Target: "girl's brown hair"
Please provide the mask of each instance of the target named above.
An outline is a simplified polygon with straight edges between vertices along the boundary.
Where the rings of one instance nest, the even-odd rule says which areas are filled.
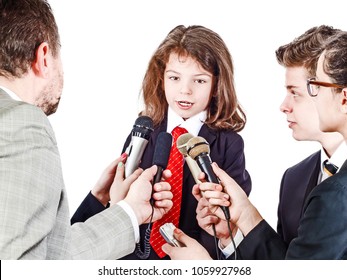
[[[196,60],[204,69],[213,74],[213,84],[208,108],[206,108],[207,112],[207,118],[205,122],[209,127],[216,129],[232,129],[235,131],[240,131],[244,128],[246,121],[246,117],[237,99],[234,84],[234,72],[232,58],[226,45],[218,34],[202,26],[192,26],[186,27],[180,24],[170,32],[155,52],[150,61],[144,78],[142,87],[145,109],[141,114],[146,115],[152,118],[155,126],[163,120],[168,108],[168,104],[165,97],[164,86],[164,72],[171,53],[175,53],[183,57],[189,56]]]

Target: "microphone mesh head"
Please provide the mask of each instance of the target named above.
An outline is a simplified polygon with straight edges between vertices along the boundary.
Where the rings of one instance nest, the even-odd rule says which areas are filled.
[[[164,132],[159,132],[154,151],[152,164],[155,165],[160,166],[164,169],[166,169],[168,162],[170,154],[172,143],[172,137],[170,133]]]
[[[184,157],[188,156],[187,149],[187,143],[190,139],[194,137],[191,133],[187,133],[183,134],[178,137],[176,142],[177,148]]]
[[[153,121],[150,117],[146,116],[141,116],[137,118],[134,125],[133,126],[132,134],[133,136],[137,136],[143,138],[144,138],[147,140],[149,139],[150,135],[153,131]]]
[[[190,139],[187,143],[187,151],[190,157],[191,157],[194,159],[199,155],[203,153],[205,153],[209,154],[210,152],[209,143],[202,137],[198,136]]]

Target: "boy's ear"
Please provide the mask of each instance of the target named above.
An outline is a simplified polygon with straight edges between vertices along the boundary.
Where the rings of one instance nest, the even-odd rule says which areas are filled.
[[[48,64],[49,66],[48,60],[49,62],[49,50],[50,50],[48,45],[46,42],[42,42],[37,48],[34,62],[32,64],[32,68],[36,75],[41,76],[39,77],[47,78],[49,73]]]
[[[343,112],[347,114],[347,88],[343,88],[341,94],[341,103]]]

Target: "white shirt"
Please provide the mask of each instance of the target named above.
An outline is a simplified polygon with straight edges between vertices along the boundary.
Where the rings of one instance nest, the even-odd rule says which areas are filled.
[[[179,116],[169,107],[168,110],[167,133],[171,133],[173,129],[177,126],[180,126],[184,128],[190,133],[195,136],[197,136],[203,124],[206,119],[206,111],[204,111],[193,116],[186,120]]]
[[[7,88],[3,86],[0,85],[0,88],[6,92],[11,98],[17,101],[22,101],[16,94]]]

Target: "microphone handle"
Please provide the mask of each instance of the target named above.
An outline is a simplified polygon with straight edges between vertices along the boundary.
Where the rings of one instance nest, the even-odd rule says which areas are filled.
[[[164,168],[158,165],[157,166],[157,173],[156,173],[154,178],[153,181],[152,185],[153,185],[161,181],[163,170],[164,172]],[[150,203],[153,207],[154,201],[153,197],[152,197],[154,192],[152,188],[151,198],[150,199]]]
[[[212,162],[210,157],[208,153],[202,153],[196,157],[196,160],[200,169],[204,172],[206,176],[206,180],[213,183],[220,184],[220,182],[217,177],[213,171],[212,166]],[[222,206],[220,206],[228,222],[230,219],[230,215],[228,207]]]
[[[128,157],[125,164],[125,178],[126,178],[132,174],[138,167],[148,142],[149,141],[144,138],[139,137],[135,136],[132,136],[132,138],[131,142],[129,146],[125,152],[128,153]]]

